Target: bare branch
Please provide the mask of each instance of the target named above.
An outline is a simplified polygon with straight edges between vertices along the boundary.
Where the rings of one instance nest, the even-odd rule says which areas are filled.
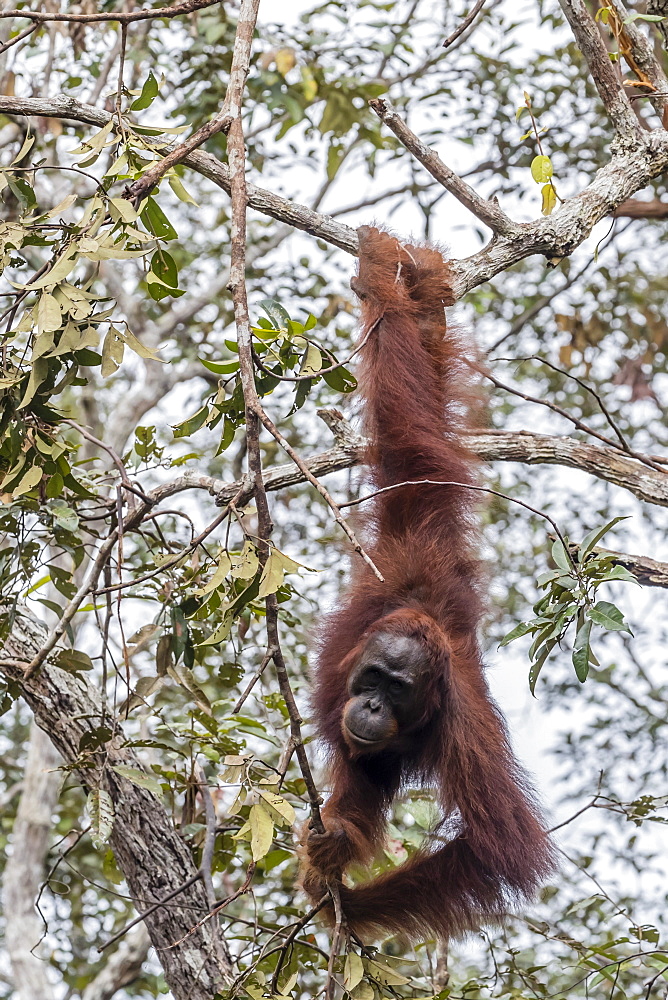
[[[442,44],[443,48],[448,48],[469,28],[483,8],[486,0],[477,0],[469,13],[463,20],[459,26],[446,38]]]
[[[547,435],[524,431],[503,431],[487,430],[467,435],[467,445],[484,461],[515,461],[527,464],[557,464],[581,470],[629,491],[641,500],[661,506],[668,506],[668,474],[657,471],[615,449],[587,444],[567,436]],[[350,427],[349,434],[338,442],[337,447],[304,460],[310,471],[319,476],[363,463],[366,443]],[[306,481],[300,469],[290,465],[275,466],[265,474],[265,489],[274,491]],[[226,485],[216,497],[216,502],[222,506],[245,484],[240,481]],[[339,427],[345,424],[341,417]]]
[[[368,101],[370,106],[384,123],[390,128],[407,150],[413,154],[439,183],[450,192],[481,221],[494,232],[510,236],[516,233],[517,226],[500,208],[496,202],[484,199],[443,162],[437,153],[420,140],[410,129],[388,101],[379,98]]]
[[[0,11],[0,19],[9,18],[27,18],[36,23],[40,23],[53,21],[87,23],[110,21],[126,24],[136,21],[161,18],[171,18],[191,13],[215,5],[222,0],[184,0],[170,7],[160,8],[150,8],[128,12],[99,12],[91,14],[59,13],[32,11],[25,9],[15,9]]]
[[[39,26],[36,22],[0,46],[0,55],[2,54],[10,48],[23,40],[37,30]]]

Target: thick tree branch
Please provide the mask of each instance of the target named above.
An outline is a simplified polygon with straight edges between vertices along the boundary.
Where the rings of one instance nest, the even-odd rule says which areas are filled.
[[[163,18],[171,18],[191,13],[221,2],[221,0],[184,0],[170,7],[160,8],[150,8],[128,12],[100,12],[88,14],[76,13],[61,13],[34,11],[26,9],[15,9],[0,11],[0,19],[13,17],[29,19],[36,23],[58,21],[84,23],[111,21],[126,24],[141,20]]]
[[[599,169],[589,185],[575,196],[566,200],[553,215],[527,223],[515,223],[512,235],[498,235],[483,249],[470,257],[451,261],[456,296],[460,297],[509,267],[534,254],[541,254],[551,261],[557,261],[573,252],[589,235],[594,226],[635,193],[668,169],[668,132],[658,129],[643,137],[642,145],[634,149],[616,153],[606,165]],[[356,231],[336,220],[247,183],[248,205],[254,209],[306,232],[353,255],[359,251]],[[66,97],[48,98],[16,98],[0,96],[0,113],[68,119],[102,127],[112,118],[112,114]],[[209,154],[197,149],[182,161],[229,193],[230,189],[229,168]]]
[[[116,765],[143,769],[132,751],[124,747],[122,731],[115,725],[115,735],[99,753],[86,753],[86,767],[78,772],[80,781],[88,789],[103,789],[110,794],[116,812],[110,842],[138,909],[142,910],[198,874],[191,856],[158,798],[113,770]],[[20,664],[33,659],[46,640],[44,626],[19,610],[10,635],[0,651],[0,671],[18,683],[39,724],[69,765],[81,760],[81,738],[112,721],[105,713],[98,693],[82,674],[67,673],[46,660],[41,670],[28,680]],[[197,920],[208,913],[206,894],[198,878],[169,904],[145,917],[150,936],[163,964],[165,977],[176,1000],[208,1000],[230,982],[231,965],[226,955],[224,961],[216,961],[216,942],[209,921],[190,931]],[[184,944],[173,946],[183,938]]]
[[[641,82],[648,82],[655,90],[658,96],[648,95],[656,111],[661,118],[664,128],[668,127],[668,78],[655,55],[654,48],[637,22],[628,21],[629,13],[622,0],[607,0],[615,15],[618,23],[620,51],[628,65]]]
[[[601,37],[598,27],[583,0],[559,0],[561,8],[571,27],[576,41],[586,60],[604,106],[617,133],[617,142],[625,149],[636,148],[642,141],[642,129],[632,108],[619,75],[612,63],[608,52]]]
[[[618,206],[612,214],[616,217],[624,217],[634,219],[663,219],[668,218],[668,202],[661,201],[660,199],[654,199],[650,201],[645,201],[638,199],[629,198]]]

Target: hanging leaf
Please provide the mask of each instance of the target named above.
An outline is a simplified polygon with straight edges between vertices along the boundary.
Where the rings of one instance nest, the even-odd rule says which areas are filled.
[[[356,952],[350,952],[346,957],[344,968],[344,987],[348,992],[355,988],[361,981],[364,975],[364,966],[361,958]]]
[[[139,97],[131,104],[130,109],[134,111],[144,110],[149,107],[157,95],[159,90],[158,83],[151,71],[144,83]]]
[[[531,166],[531,174],[536,183],[543,184],[549,180],[553,175],[553,170],[551,161],[549,157],[542,155],[536,155],[532,161]]]
[[[93,845],[96,849],[100,848],[108,841],[112,831],[114,818],[114,806],[110,795],[106,790],[97,788],[90,791],[87,801],[87,808],[90,819],[90,834]]]
[[[578,680],[583,684],[588,677],[590,658],[590,637],[592,626],[592,620],[588,619],[582,624],[577,633],[572,654],[572,660]]]
[[[610,631],[622,631],[634,635],[625,621],[622,613],[613,603],[602,601],[598,601],[594,607],[587,610],[587,614],[590,619],[597,624]]]
[[[257,862],[266,856],[272,844],[274,832],[274,824],[267,810],[260,804],[251,805],[249,818],[251,837],[251,852],[253,860]]]
[[[541,190],[542,199],[541,208],[541,212],[543,216],[547,216],[551,215],[556,205],[557,201],[556,191],[553,184],[551,182],[544,185]]]

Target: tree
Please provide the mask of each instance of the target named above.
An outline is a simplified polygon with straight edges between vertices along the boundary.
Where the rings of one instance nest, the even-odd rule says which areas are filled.
[[[664,819],[666,685],[656,663],[663,627],[654,602],[668,584],[668,564],[601,545],[609,529],[649,554],[662,537],[668,485],[661,405],[668,341],[665,276],[668,83],[665,73],[665,15],[615,1],[598,8],[579,0],[532,4],[519,22],[514,3],[491,0],[453,11],[423,0],[349,5],[333,0],[277,25],[257,1],[182,0],[169,8],[109,4],[0,11],[3,307],[0,425],[3,726],[6,945],[10,962],[0,995],[27,998],[171,995],[175,998],[347,995],[363,1000],[387,996],[641,994],[650,999],[668,969],[655,920],[666,900],[652,875],[654,844],[636,836]],[[563,797],[573,798],[564,868],[531,915],[484,933],[478,950],[427,943],[412,955],[394,940],[377,949],[324,930],[294,887],[296,829],[308,817],[318,824],[321,780],[306,726],[308,633],[344,578],[346,560],[366,557],[341,506],[360,495],[360,478],[340,474],[360,464],[364,442],[338,410],[355,384],[352,307],[345,286],[358,245],[355,228],[370,215],[452,243],[457,292],[486,354],[492,426],[472,435],[472,446],[490,467],[486,535],[500,565],[486,640],[524,662],[509,640],[531,635],[529,686],[569,713],[558,751],[564,763]],[[413,850],[435,821],[427,789],[416,789],[398,807],[384,867]]]

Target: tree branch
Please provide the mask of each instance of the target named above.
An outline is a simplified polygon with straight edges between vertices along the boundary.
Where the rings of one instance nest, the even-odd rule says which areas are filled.
[[[632,108],[618,73],[613,65],[598,28],[587,8],[584,0],[559,0],[561,8],[571,27],[576,41],[586,60],[604,106],[617,133],[617,141],[625,149],[637,148],[642,142],[642,129]]]
[[[609,4],[617,18],[619,34],[618,40],[621,53],[629,67],[636,75],[640,81],[647,81],[657,92],[656,96],[651,93],[647,95],[662,120],[663,128],[668,126],[668,78],[656,56],[652,45],[638,24],[628,20],[629,13],[622,0],[609,0]]]
[[[668,203],[658,199],[653,199],[649,201],[644,201],[639,199],[629,198],[623,202],[616,208],[612,214],[616,217],[624,217],[634,219],[663,219],[668,218]]]
[[[529,256],[540,253],[553,263],[572,253],[589,235],[596,224],[614,211],[616,207],[668,169],[668,131],[657,129],[643,137],[642,144],[633,149],[615,153],[609,162],[597,171],[590,184],[576,195],[566,200],[554,214],[528,223],[514,223],[512,235],[498,235],[484,248],[470,257],[450,262],[454,277],[454,291],[457,298]],[[355,230],[331,218],[248,183],[247,196],[249,206],[262,213],[308,233],[353,255],[358,255],[358,240]],[[110,113],[66,97],[46,98],[16,98],[0,96],[0,113],[68,119],[101,127],[113,117]],[[230,189],[229,168],[210,154],[197,150],[188,155],[183,162],[229,193]]]
[[[53,21],[87,23],[110,21],[126,24],[141,20],[161,18],[170,18],[194,12],[215,5],[222,0],[181,0],[183,1],[167,8],[150,8],[128,12],[113,12],[109,13],[101,12],[88,14],[43,12],[24,9],[15,9],[0,11],[0,19],[13,17],[29,19],[36,23],[49,22]]]
[[[383,122],[390,128],[407,150],[413,154],[439,183],[452,194],[481,221],[494,232],[511,236],[516,232],[517,226],[501,209],[496,202],[484,199],[443,162],[437,153],[420,140],[410,129],[390,103],[382,98],[369,100],[369,105]]]

